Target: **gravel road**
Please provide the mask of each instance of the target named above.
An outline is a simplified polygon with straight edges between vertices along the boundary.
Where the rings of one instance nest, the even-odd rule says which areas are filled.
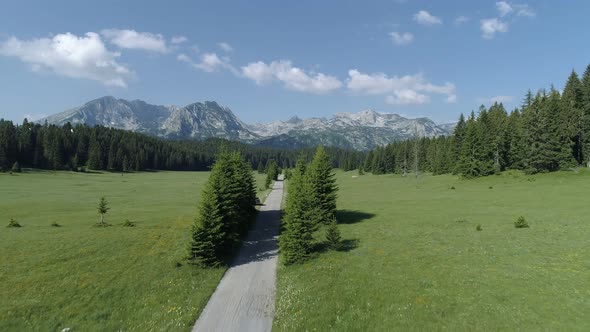
[[[259,212],[255,224],[250,231],[237,256],[225,274],[191,331],[271,331],[274,314],[274,308],[276,284],[276,272],[278,249],[277,243],[280,220],[280,211],[283,194],[283,183],[282,178],[274,183],[273,188]]]

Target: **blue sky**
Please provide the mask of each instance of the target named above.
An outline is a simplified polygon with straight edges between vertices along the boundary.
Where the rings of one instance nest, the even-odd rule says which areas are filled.
[[[555,86],[561,89],[572,68],[581,73],[589,62],[590,1],[568,1],[566,5],[556,1],[423,1],[407,0],[371,1],[124,1],[21,1],[4,1],[0,6],[0,117],[21,122],[25,115],[34,118],[59,112],[104,95],[144,100],[150,103],[184,105],[198,101],[213,100],[231,108],[238,117],[247,122],[285,120],[294,115],[302,117],[327,116],[337,112],[356,112],[368,108],[412,117],[427,116],[438,122],[454,121],[457,117],[493,100],[503,101],[508,108],[518,106],[527,90]]]

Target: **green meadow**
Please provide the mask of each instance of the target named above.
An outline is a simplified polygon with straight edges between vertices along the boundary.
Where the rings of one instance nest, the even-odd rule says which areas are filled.
[[[304,264],[279,267],[276,312],[274,328],[280,331],[430,331],[434,330],[467,331],[479,330],[492,331],[537,330],[560,331],[590,331],[590,198],[590,172],[564,172],[531,176],[513,172],[471,180],[462,180],[450,175],[437,176],[423,175],[418,178],[395,175],[367,175],[355,177],[357,172],[337,172],[339,189],[338,215],[344,246],[342,251],[323,251]],[[529,228],[515,228],[514,222],[521,215],[529,222]]]
[[[56,331],[66,328],[76,331],[107,331],[190,330],[224,272],[224,269],[202,269],[185,265],[182,261],[199,197],[209,172],[153,172],[124,174],[108,173],[81,173],[36,171],[16,175],[0,174],[0,331]],[[102,195],[108,199],[110,209],[104,219],[113,226],[104,228],[92,227],[100,219],[96,208]],[[22,228],[6,228],[11,217],[21,224]],[[135,223],[136,227],[122,227],[126,218]],[[264,176],[256,174],[257,183],[264,184]],[[62,227],[52,227],[51,223],[57,223]],[[258,193],[264,197],[265,190]]]

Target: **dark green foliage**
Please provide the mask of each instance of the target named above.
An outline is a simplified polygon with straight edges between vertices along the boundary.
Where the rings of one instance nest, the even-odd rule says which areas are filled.
[[[61,225],[56,222],[52,222],[51,225],[53,227],[63,227]]]
[[[22,227],[15,219],[11,218],[7,227],[10,228],[15,228]]]
[[[291,178],[292,174],[292,170],[288,168],[284,170],[284,178],[285,180],[289,180]]]
[[[476,227],[476,231],[482,231],[483,229],[481,225],[479,224],[477,224]]]
[[[99,213],[101,218],[99,224],[97,225],[101,226],[105,226],[107,225],[104,220],[104,218],[105,214],[111,209],[108,207],[108,203],[105,197],[104,196],[100,198],[99,204],[97,208],[98,212]]]
[[[339,231],[337,223],[336,218],[333,218],[329,225],[327,226],[326,231],[326,241],[329,248],[333,250],[337,250],[341,249],[342,245],[342,241],[340,231]]]
[[[364,175],[363,167],[361,165],[358,169],[358,173],[359,177],[360,175]]]
[[[517,219],[514,223],[515,228],[528,228],[529,226],[528,222],[526,220],[523,216],[521,216],[517,218]]]
[[[275,160],[270,160],[267,164],[266,171],[267,176],[265,184],[266,189],[270,188],[272,181],[276,181],[278,178],[279,173],[279,169],[277,164]]]
[[[164,140],[129,131],[97,126],[75,125],[66,124],[62,126],[33,124],[25,120],[21,126],[0,118],[0,172],[10,171],[13,164],[18,161],[20,166],[45,169],[74,170],[86,166],[91,170],[132,171],[140,171],[153,169],[162,170],[209,170],[218,154],[224,147],[232,151],[239,151],[253,168],[273,160],[279,166],[287,168],[294,167],[294,162],[299,154],[303,153],[307,160],[311,159],[315,149],[286,150],[256,146],[214,138],[198,141],[178,141]],[[328,152],[339,167],[343,168],[350,167],[356,168],[364,157],[364,153],[336,148],[328,148]]]
[[[20,165],[17,160],[17,162],[15,162],[12,166],[11,171],[15,173],[21,173],[21,169]]]
[[[337,187],[330,159],[322,146],[318,147],[315,155],[307,170],[305,175],[312,188],[312,206],[316,208],[315,220],[317,224],[329,224],[335,216],[336,210]]]
[[[312,252],[313,244],[313,234],[315,227],[315,222],[316,218],[313,207],[312,192],[312,187],[306,175],[306,167],[304,158],[300,158],[297,162],[296,167],[289,182],[285,208],[285,213],[282,220],[283,230],[279,239],[280,252],[284,263],[288,265],[304,261],[308,258]]]
[[[238,245],[241,237],[247,232],[249,226],[255,215],[256,193],[251,166],[236,152],[221,152],[213,167],[208,182],[203,192],[198,214],[191,230],[191,238],[188,251],[188,259],[191,263],[206,266],[218,266],[228,257]]]

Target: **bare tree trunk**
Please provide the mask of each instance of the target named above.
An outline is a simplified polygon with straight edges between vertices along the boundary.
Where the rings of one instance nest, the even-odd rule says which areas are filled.
[[[101,214],[101,225],[104,225],[104,214]]]

